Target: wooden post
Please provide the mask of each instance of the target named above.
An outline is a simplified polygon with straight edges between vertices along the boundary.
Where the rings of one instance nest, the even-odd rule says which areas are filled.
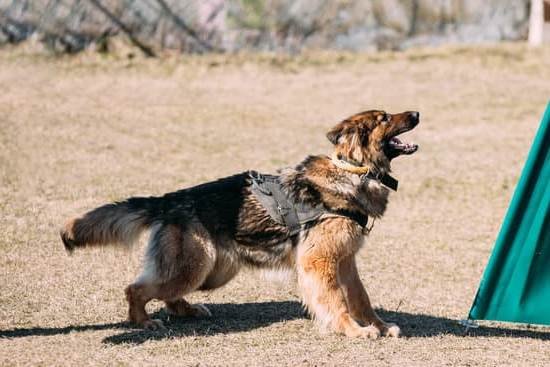
[[[528,44],[533,47],[540,46],[543,40],[544,18],[544,11],[543,0],[531,0],[531,5],[529,27],[528,40]]]

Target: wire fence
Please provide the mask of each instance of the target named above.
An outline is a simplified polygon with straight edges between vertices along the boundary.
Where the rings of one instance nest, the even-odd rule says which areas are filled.
[[[5,42],[16,43],[26,40],[32,36],[36,37],[54,51],[74,53],[83,50],[92,43],[101,46],[108,37],[123,34],[146,54],[152,56],[155,48],[172,48],[187,52],[201,52],[221,49],[218,26],[224,5],[224,1],[201,1],[130,0],[0,0],[0,32]]]
[[[244,49],[299,51],[305,47],[361,50],[400,49],[420,44],[434,44],[446,42],[483,42],[525,38],[529,13],[529,0],[491,0],[476,2],[461,0],[413,0],[407,1],[387,0],[284,0],[0,0],[0,43],[18,43],[33,38],[55,52],[73,53],[81,51],[92,45],[100,50],[107,51],[111,37],[122,35],[149,56],[154,56],[159,50],[166,49],[197,53],[233,51]]]

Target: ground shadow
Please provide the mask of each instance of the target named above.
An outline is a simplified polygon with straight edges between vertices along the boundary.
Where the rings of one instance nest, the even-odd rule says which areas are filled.
[[[421,314],[414,314],[403,312],[397,312],[382,310],[377,310],[377,313],[386,321],[390,321],[399,325],[402,330],[405,337],[430,337],[446,335],[450,335],[468,337],[505,337],[528,338],[544,340],[550,340],[550,328],[546,329],[531,329],[525,328],[521,329],[503,326],[490,326],[484,325],[477,328],[467,328],[459,323],[458,320]]]
[[[281,301],[277,302],[245,303],[205,304],[212,313],[212,317],[199,319],[193,318],[182,318],[172,317],[162,310],[151,317],[163,320],[168,330],[152,332],[141,330],[134,330],[105,338],[102,342],[112,344],[121,344],[125,343],[140,344],[146,341],[178,337],[205,335],[226,334],[247,331],[267,326],[277,322],[292,320],[306,317],[302,305],[295,301]]]
[[[217,304],[205,304],[213,314],[213,317],[200,319],[192,318],[179,318],[171,317],[163,309],[151,315],[152,318],[161,319],[168,328],[165,332],[160,331],[154,332],[137,329],[127,322],[107,323],[83,325],[71,325],[63,327],[41,327],[19,328],[0,330],[0,338],[19,338],[31,336],[52,336],[66,334],[73,332],[96,331],[112,329],[126,329],[123,333],[105,338],[104,343],[118,344],[127,343],[140,344],[148,340],[163,339],[169,337],[195,335],[212,335],[222,333],[230,333],[246,331],[266,326],[278,322],[296,319],[304,317],[304,312],[300,303],[295,301],[282,301],[278,302],[246,303],[235,304],[231,303]]]
[[[301,303],[294,301],[273,301],[275,302],[207,304],[214,316],[210,318],[198,319],[170,317],[163,309],[151,316],[164,321],[168,330],[154,332],[137,329],[125,322],[82,325],[72,325],[64,327],[52,328],[35,327],[29,328],[16,328],[8,330],[0,330],[0,338],[18,338],[30,336],[51,336],[78,332],[98,330],[120,329],[124,332],[104,338],[102,343],[111,344],[140,344],[150,340],[160,340],[168,338],[191,336],[225,334],[247,331],[267,326],[278,322],[305,318]],[[384,320],[397,323],[402,329],[404,337],[430,337],[448,335],[467,337],[506,337],[527,338],[543,340],[550,340],[550,330],[517,329],[504,327],[482,326],[476,329],[467,329],[452,319],[421,314],[415,314],[382,310],[376,310]]]
[[[127,322],[119,322],[115,323],[107,323],[83,325],[70,325],[63,327],[41,327],[19,328],[4,330],[0,330],[0,338],[19,338],[33,336],[52,336],[66,334],[73,332],[96,331],[112,329],[126,329],[130,327]]]

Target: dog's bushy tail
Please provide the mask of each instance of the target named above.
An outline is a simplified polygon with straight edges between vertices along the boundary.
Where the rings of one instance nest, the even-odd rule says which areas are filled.
[[[80,217],[69,220],[60,232],[61,238],[67,251],[71,252],[76,248],[90,246],[98,246],[112,244],[119,244],[130,245],[135,242],[142,232],[153,224],[156,219],[156,211],[162,198],[149,197],[151,198],[131,198],[125,201],[108,204],[97,208]]]

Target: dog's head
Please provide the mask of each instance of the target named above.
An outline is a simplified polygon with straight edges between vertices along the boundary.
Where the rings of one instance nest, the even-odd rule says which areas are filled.
[[[338,124],[327,133],[327,137],[335,146],[335,152],[339,157],[363,166],[374,166],[382,171],[388,171],[390,167],[390,161],[400,155],[405,154],[412,154],[417,151],[419,145],[402,142],[397,136],[414,128],[419,122],[419,112],[409,111],[397,114],[391,114],[377,110],[372,110],[356,114],[344,120]]]

